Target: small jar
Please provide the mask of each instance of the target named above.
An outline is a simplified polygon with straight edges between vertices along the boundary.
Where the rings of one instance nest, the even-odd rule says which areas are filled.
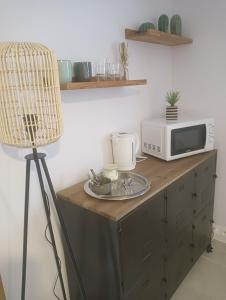
[[[112,181],[116,181],[118,178],[118,174],[117,165],[115,164],[109,164],[105,166],[102,173],[103,173],[103,176],[110,179]]]

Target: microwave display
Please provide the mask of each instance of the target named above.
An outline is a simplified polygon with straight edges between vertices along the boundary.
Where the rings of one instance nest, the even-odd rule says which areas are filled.
[[[206,125],[204,124],[200,124],[202,125],[199,125],[181,128],[171,130],[171,154],[172,156],[184,153],[202,149],[205,147],[206,141]]]

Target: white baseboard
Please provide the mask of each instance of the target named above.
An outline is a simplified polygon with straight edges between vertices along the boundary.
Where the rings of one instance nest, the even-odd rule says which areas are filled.
[[[212,237],[216,240],[220,241],[224,243],[226,243],[226,227],[220,225],[214,224],[214,237]]]

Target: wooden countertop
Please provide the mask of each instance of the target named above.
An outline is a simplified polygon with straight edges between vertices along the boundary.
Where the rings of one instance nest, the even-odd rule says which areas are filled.
[[[5,300],[5,295],[2,282],[1,278],[1,274],[0,277],[0,300]]]
[[[179,178],[210,157],[216,154],[217,150],[212,151],[168,162],[149,156],[147,160],[137,163],[137,167],[133,171],[146,177],[151,183],[151,188],[145,195],[132,199],[120,201],[98,200],[86,194],[83,189],[84,181],[67,188],[57,193],[57,195],[60,201],[68,201],[88,210],[115,221],[119,220],[132,211],[137,207],[165,188]]]

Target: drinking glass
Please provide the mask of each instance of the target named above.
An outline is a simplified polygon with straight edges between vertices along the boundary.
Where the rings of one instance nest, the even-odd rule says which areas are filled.
[[[121,71],[120,64],[118,63],[111,63],[110,66],[110,70],[109,68],[110,72],[109,71],[110,75],[111,76],[109,76],[111,80],[120,80],[121,76]]]
[[[90,81],[92,78],[92,66],[91,62],[75,62],[74,65],[74,73],[76,81],[81,81],[79,82],[86,81]]]
[[[60,84],[64,84],[72,81],[72,64],[70,60],[58,60],[59,79],[60,83]]]
[[[97,80],[105,80],[107,76],[106,75],[106,63],[104,62],[100,63],[96,63],[95,67],[95,71]]]

